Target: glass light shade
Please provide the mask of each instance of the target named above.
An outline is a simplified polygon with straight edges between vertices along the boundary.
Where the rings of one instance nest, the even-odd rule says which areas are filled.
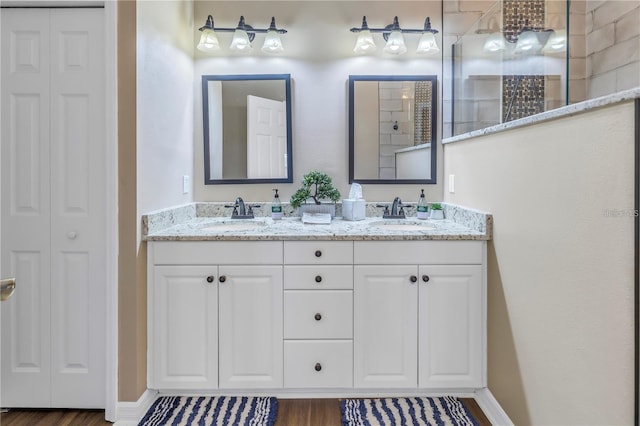
[[[548,40],[543,49],[544,52],[560,52],[565,50],[566,46],[566,29],[560,29],[558,30],[554,30]]]
[[[440,49],[437,44],[434,34],[430,32],[424,32],[421,37],[419,41],[418,47],[416,51],[418,53],[436,53],[440,51]]]
[[[284,48],[280,37],[278,32],[274,30],[269,30],[266,35],[264,43],[261,50],[266,53],[280,53],[284,51]]]
[[[400,30],[393,30],[390,34],[386,44],[383,50],[388,53],[394,54],[398,55],[406,53],[407,50],[403,35]]]
[[[204,52],[211,52],[216,51],[221,49],[218,39],[215,32],[209,29],[203,29],[199,42],[197,46],[197,49]]]
[[[252,48],[247,32],[245,30],[237,29],[234,33],[230,48],[232,50],[242,51],[251,50]]]
[[[483,49],[486,52],[492,53],[501,51],[506,49],[505,39],[501,33],[497,32],[489,35],[484,44]]]
[[[534,31],[524,31],[519,35],[518,40],[516,44],[515,51],[523,53],[531,53],[541,48],[541,46],[537,36]]]
[[[358,35],[355,46],[353,50],[356,53],[368,53],[376,51],[377,47],[374,41],[372,34],[369,30],[362,30]]]

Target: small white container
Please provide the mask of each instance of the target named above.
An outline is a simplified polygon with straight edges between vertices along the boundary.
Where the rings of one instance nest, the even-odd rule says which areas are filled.
[[[366,204],[365,200],[361,199],[342,199],[342,216],[344,220],[354,221],[363,220],[366,218]]]

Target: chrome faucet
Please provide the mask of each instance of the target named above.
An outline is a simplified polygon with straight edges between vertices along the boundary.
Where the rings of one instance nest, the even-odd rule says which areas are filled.
[[[404,209],[404,205],[399,197],[395,197],[391,205],[391,212],[388,205],[377,205],[377,207],[384,208],[383,217],[385,219],[402,219],[406,218]]]
[[[231,219],[251,219],[255,218],[253,210],[254,207],[260,207],[260,205],[247,205],[241,197],[237,197],[234,205],[224,205],[228,208],[233,208]]]

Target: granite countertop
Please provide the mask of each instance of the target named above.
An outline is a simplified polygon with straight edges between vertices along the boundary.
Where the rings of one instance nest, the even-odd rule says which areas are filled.
[[[407,219],[384,219],[379,216],[370,216],[360,221],[347,221],[337,216],[332,220],[331,224],[305,224],[297,217],[290,215],[280,220],[273,220],[265,215],[259,215],[265,211],[270,211],[269,203],[262,203],[262,210],[256,211],[256,219],[229,219],[228,212],[221,203],[193,203],[187,205],[156,211],[142,217],[142,238],[147,241],[186,241],[283,240],[490,240],[492,231],[492,216],[487,213],[443,203],[445,220],[417,220],[413,211],[408,211]],[[366,212],[376,211],[374,206]]]

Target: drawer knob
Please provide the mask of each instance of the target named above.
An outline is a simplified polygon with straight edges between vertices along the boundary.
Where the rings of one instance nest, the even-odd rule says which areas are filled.
[[[410,277],[410,281],[413,283],[416,283],[418,279],[415,275],[413,275]]]
[[[314,317],[316,321],[320,321],[322,319],[322,315],[320,313],[316,313]]]
[[[320,257],[322,256],[322,252],[320,250],[316,250],[315,253],[315,257]]]
[[[322,370],[322,367],[320,363],[316,363],[314,369],[315,367],[315,371],[319,371],[318,372]]]
[[[320,283],[322,281],[322,277],[320,275],[316,275],[318,276],[315,276],[315,281],[316,283]]]
[[[429,276],[425,274],[426,275],[422,275],[422,281],[425,282],[429,282],[430,278]]]
[[[219,281],[222,283],[224,283],[226,280],[226,276],[223,275],[219,277]]]
[[[212,276],[208,276],[206,279],[206,280],[208,283],[212,283],[214,281],[214,277]]]

